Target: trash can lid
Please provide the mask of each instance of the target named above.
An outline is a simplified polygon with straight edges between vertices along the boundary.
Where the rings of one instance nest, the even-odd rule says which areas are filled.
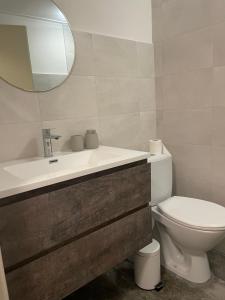
[[[141,256],[152,256],[156,255],[160,253],[160,245],[158,241],[154,239],[153,238],[152,243],[148,244],[147,246],[140,250],[139,250],[138,254]]]

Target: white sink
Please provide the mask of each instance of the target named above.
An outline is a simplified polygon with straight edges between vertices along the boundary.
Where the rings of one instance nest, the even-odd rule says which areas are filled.
[[[49,158],[35,158],[37,159],[19,161],[0,164],[0,198],[6,197],[34,189],[75,178],[126,164],[148,158],[149,154],[145,152],[102,146],[101,146],[97,149],[93,150],[86,150],[81,152],[62,154]]]
[[[111,162],[121,158],[122,153],[118,153],[115,148],[102,147],[96,150],[92,150],[69,154],[56,156],[52,158],[42,159],[34,161],[20,163],[4,167],[4,170],[13,175],[24,180],[32,180],[36,178],[54,176],[58,176],[79,171],[95,166],[101,165],[106,162]]]

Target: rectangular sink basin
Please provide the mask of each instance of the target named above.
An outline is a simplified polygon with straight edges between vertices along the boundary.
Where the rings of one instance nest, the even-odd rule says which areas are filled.
[[[116,160],[120,158],[121,154],[112,149],[102,147],[96,150],[73,153],[65,155],[58,156],[50,158],[17,164],[5,167],[4,170],[13,175],[24,180],[31,180],[34,178],[39,178],[43,176],[58,176],[66,174],[96,166],[96,167],[106,162],[111,162]]]
[[[0,198],[6,197],[34,189],[79,177],[130,163],[149,158],[149,153],[112,147],[101,146],[97,149],[91,150],[87,150],[80,152],[57,155],[51,158],[38,158],[30,160],[20,161],[3,164],[0,164]]]

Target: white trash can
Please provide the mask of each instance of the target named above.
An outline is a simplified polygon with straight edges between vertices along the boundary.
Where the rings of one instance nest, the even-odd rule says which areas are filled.
[[[154,290],[158,283],[159,284],[161,280],[160,255],[160,246],[159,242],[154,239],[153,239],[151,244],[148,245],[142,249],[135,255],[134,265],[135,281],[138,286],[143,289],[148,290]]]

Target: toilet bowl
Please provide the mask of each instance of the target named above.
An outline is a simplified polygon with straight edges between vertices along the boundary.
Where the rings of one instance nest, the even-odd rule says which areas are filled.
[[[211,275],[210,269],[207,256],[207,252],[215,247],[225,236],[225,209],[216,204],[201,200],[181,197],[173,197],[160,204],[171,204],[176,207],[176,213],[171,207],[167,207],[167,214],[157,206],[152,208],[153,218],[155,219],[160,235],[161,243],[163,254],[163,265],[168,269],[174,272],[187,280],[198,283],[204,282],[210,279]],[[191,207],[194,203],[192,216],[190,215],[187,209],[187,204]],[[205,211],[212,212],[210,217]],[[196,222],[192,221],[195,217]],[[197,205],[197,211],[195,210]]]
[[[152,173],[152,200],[150,204],[152,207],[152,215],[159,232],[162,252],[162,264],[166,268],[187,280],[197,283],[202,283],[208,281],[211,276],[210,268],[207,255],[207,252],[212,249],[221,241],[225,238],[225,208],[217,204],[198,199],[177,196],[171,197],[172,183],[172,161],[171,156],[168,152],[161,155],[150,158]]]

